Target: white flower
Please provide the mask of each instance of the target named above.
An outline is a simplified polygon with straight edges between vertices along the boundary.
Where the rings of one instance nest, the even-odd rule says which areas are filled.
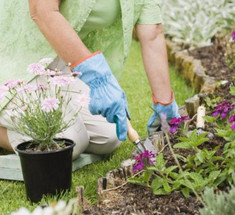
[[[43,215],[43,211],[42,207],[39,206],[36,208],[35,209],[32,213],[32,215]]]
[[[64,210],[66,206],[66,202],[61,200],[59,201],[58,202],[54,208],[55,211],[58,212]]]
[[[23,207],[24,208],[21,208],[17,211],[16,212],[12,212],[11,215],[30,215],[30,214],[29,210]]]

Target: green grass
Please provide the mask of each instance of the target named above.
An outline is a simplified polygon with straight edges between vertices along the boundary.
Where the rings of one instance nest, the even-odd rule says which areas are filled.
[[[152,102],[150,89],[144,71],[141,59],[139,44],[134,41],[131,50],[120,84],[126,92],[129,104],[129,109],[132,119],[132,124],[142,138],[147,137],[147,131],[146,127],[148,119],[152,113],[151,108]],[[123,142],[120,148],[113,153],[109,158],[98,163],[87,166],[73,173],[73,180],[71,192],[59,197],[62,199],[67,200],[76,196],[75,189],[76,185],[84,185],[85,189],[85,195],[92,203],[96,203],[96,187],[97,179],[105,175],[110,170],[119,167],[121,162],[129,157],[134,147],[131,142],[127,140],[128,141]],[[0,215],[7,215],[23,206],[32,209],[38,205],[32,204],[26,200],[26,196],[23,183],[19,182],[15,182],[0,180]],[[174,69],[175,68],[170,68],[171,79],[172,87],[175,93],[176,99],[179,105],[183,105],[186,98],[190,97],[195,94],[192,89],[186,85],[184,81]],[[50,202],[56,199],[54,198],[47,197],[38,204],[45,204],[45,202]]]

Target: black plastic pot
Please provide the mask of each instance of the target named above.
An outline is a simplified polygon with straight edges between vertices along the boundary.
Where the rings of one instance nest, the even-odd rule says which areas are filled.
[[[19,154],[26,191],[27,197],[33,202],[39,202],[44,194],[59,194],[71,189],[71,185],[72,175],[72,154],[74,145],[74,142],[68,139],[54,139],[57,140],[64,140],[67,147],[60,150],[47,152],[26,152],[25,150],[28,145],[32,143],[32,141],[25,142],[20,144],[16,147],[16,150]]]

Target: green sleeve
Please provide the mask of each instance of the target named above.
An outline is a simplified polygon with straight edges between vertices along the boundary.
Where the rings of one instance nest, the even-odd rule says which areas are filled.
[[[138,21],[137,19],[137,24],[155,24],[162,23],[161,8],[160,1],[158,0],[146,0],[144,4],[140,15]]]

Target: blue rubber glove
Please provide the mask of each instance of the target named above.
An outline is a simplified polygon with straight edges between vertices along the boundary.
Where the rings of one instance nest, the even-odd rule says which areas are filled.
[[[80,72],[83,74],[78,77],[90,87],[90,97],[91,99],[89,107],[90,111],[94,116],[100,114],[104,117],[106,117],[107,121],[111,123],[116,123],[116,131],[118,139],[122,141],[126,140],[127,134],[127,116],[130,120],[130,117],[128,111],[128,106],[125,93],[120,87],[118,82],[112,73],[110,68],[103,54],[99,52],[97,52],[81,63],[76,66],[71,70],[74,72]]]
[[[151,135],[160,130],[161,124],[160,114],[166,114],[167,120],[170,121],[171,119],[180,117],[179,113],[178,112],[178,106],[174,98],[173,92],[172,94],[172,101],[168,104],[163,104],[159,102],[157,102],[154,98],[153,109],[154,111],[150,118],[148,122],[148,134]]]

